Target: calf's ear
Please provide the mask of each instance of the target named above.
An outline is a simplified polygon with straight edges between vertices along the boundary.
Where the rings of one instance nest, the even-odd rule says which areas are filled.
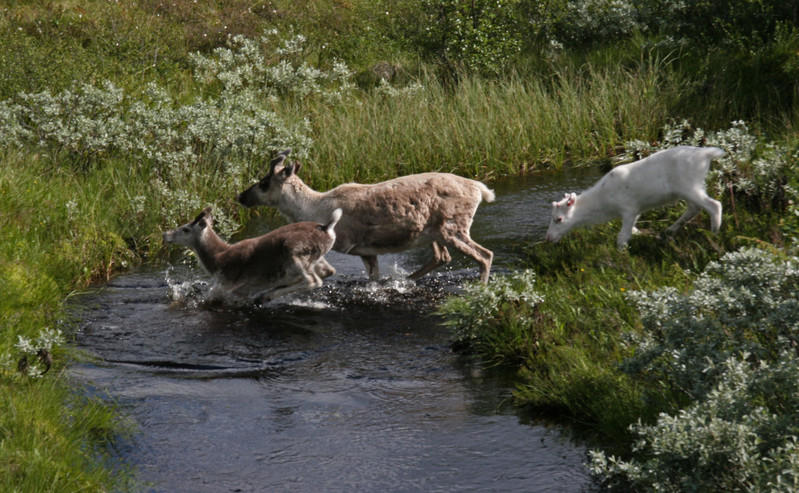
[[[570,207],[574,205],[576,198],[576,194],[573,193],[567,196],[568,198],[566,205],[568,207]]]
[[[198,224],[209,212],[209,208],[206,208],[198,214],[198,215],[191,223],[191,225],[196,224]]]

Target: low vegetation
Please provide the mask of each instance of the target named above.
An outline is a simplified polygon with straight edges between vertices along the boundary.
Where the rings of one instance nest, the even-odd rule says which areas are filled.
[[[460,344],[492,362],[518,372],[516,398],[520,404],[538,412],[564,417],[604,445],[592,452],[591,468],[605,486],[627,490],[683,491],[697,486],[701,490],[747,491],[772,488],[791,491],[799,477],[794,440],[797,424],[791,373],[795,368],[797,258],[794,254],[796,150],[770,143],[759,143],[739,121],[727,131],[707,132],[682,125],[663,128],[665,139],[653,148],[703,141],[728,151],[707,182],[726,207],[725,222],[718,236],[702,230],[703,216],[670,239],[656,236],[681,212],[676,207],[644,214],[645,233],[633,238],[626,252],[615,250],[613,223],[581,231],[557,244],[532,247],[524,273],[495,281],[488,286],[466,286],[463,296],[449,300],[442,308]],[[773,383],[785,377],[785,388],[777,390]]]
[[[737,327],[746,347],[730,346],[710,363],[703,395],[684,392],[684,376],[669,372],[668,356],[676,350],[646,309],[675,310],[702,293],[699,279],[723,279],[736,254],[753,257],[768,251],[791,266],[799,227],[795,201],[799,63],[796,12],[785,2],[534,0],[269,1],[64,1],[48,3],[10,0],[0,10],[0,233],[0,396],[0,488],[4,491],[135,490],[124,467],[113,460],[113,441],[128,429],[109,401],[70,382],[68,364],[80,356],[69,343],[74,329],[65,312],[70,296],[129,267],[166,254],[159,233],[213,205],[220,234],[231,238],[252,218],[232,201],[276,152],[291,146],[304,164],[304,181],[317,190],[351,180],[370,182],[419,171],[449,171],[486,181],[543,167],[614,164],[615,159],[681,143],[712,143],[730,151],[709,180],[713,195],[725,204],[724,224],[718,237],[690,226],[669,241],[646,234],[632,240],[627,253],[615,250],[612,225],[576,232],[559,244],[532,246],[518,274],[485,287],[469,287],[445,306],[460,346],[518,373],[517,401],[533,411],[556,411],[596,431],[608,449],[595,453],[592,467],[607,483],[679,489],[680,468],[699,459],[679,452],[680,447],[701,447],[702,434],[692,434],[690,445],[678,438],[701,419],[716,433],[705,416],[726,405],[726,421],[758,435],[754,445],[740,441],[707,467],[749,457],[734,475],[718,477],[720,488],[785,484],[796,456],[791,440],[772,440],[766,430],[792,437],[791,399],[769,402],[768,383],[794,377],[784,331]],[[643,228],[656,230],[677,212],[667,208],[644,217]],[[666,351],[644,363],[642,347]],[[723,320],[714,323],[726,335],[733,329]],[[751,416],[738,412],[751,404]]]

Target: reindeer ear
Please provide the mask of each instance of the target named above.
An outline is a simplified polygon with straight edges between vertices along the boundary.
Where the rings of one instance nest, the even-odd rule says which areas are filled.
[[[291,162],[287,164],[286,164],[283,170],[282,171],[283,174],[286,178],[296,173],[299,169],[301,165],[297,162]]]
[[[570,207],[574,205],[576,198],[576,194],[572,193],[571,195],[568,195],[568,199],[566,205],[568,207]]]
[[[278,156],[273,159],[270,163],[270,174],[274,172],[274,170],[276,167],[284,162],[287,156],[283,154],[279,154]]]
[[[282,156],[281,155],[285,157],[289,155],[292,151],[292,149],[291,148],[287,148],[279,153],[279,156]]]
[[[213,223],[213,219],[212,208],[209,206],[204,209],[204,216],[200,223],[201,228],[204,228],[209,225]]]
[[[209,212],[210,208],[206,208],[198,214],[198,216],[191,222],[191,226],[192,225],[199,223]]]

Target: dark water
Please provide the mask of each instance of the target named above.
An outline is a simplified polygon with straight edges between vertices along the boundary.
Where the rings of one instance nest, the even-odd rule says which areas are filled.
[[[339,271],[319,290],[286,297],[260,308],[208,301],[208,278],[197,268],[184,267],[144,271],[116,278],[101,290],[80,299],[78,345],[98,357],[99,362],[77,365],[75,375],[112,396],[137,425],[137,434],[119,447],[122,459],[133,465],[150,492],[310,491],[485,491],[570,492],[593,491],[585,466],[586,450],[557,428],[529,422],[512,409],[509,390],[500,377],[450,350],[448,329],[442,328],[432,311],[465,281],[477,278],[477,269],[466,259],[456,258],[453,266],[416,283],[403,280],[401,274],[410,272],[428,252],[380,257],[384,281],[366,283],[360,259],[331,252],[327,258]],[[471,236],[495,252],[498,270],[511,263],[520,246],[540,241],[548,223],[548,204],[568,189],[581,189],[596,177],[584,176],[539,185],[540,179],[493,184],[498,200],[480,207]]]

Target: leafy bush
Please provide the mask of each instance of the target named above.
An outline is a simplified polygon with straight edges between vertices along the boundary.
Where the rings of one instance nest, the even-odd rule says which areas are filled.
[[[330,70],[324,71],[308,64],[305,57],[306,39],[303,35],[295,35],[281,42],[281,36],[277,29],[267,31],[258,39],[236,36],[229,38],[226,46],[215,49],[211,57],[196,53],[190,56],[195,68],[195,79],[206,85],[217,83],[221,84],[224,91],[235,93],[250,90],[262,97],[270,97],[275,98],[288,95],[299,97],[320,97],[326,100],[335,101],[347,98],[355,87],[351,80],[352,73],[342,61],[334,62]]]
[[[521,44],[516,27],[516,6],[520,0],[421,0],[420,11],[423,18],[422,23],[424,27],[421,43],[424,52],[442,62],[451,70],[462,67],[470,71],[476,71],[488,74],[499,74],[505,66],[519,51]]]
[[[693,284],[693,289],[687,294],[681,294],[674,288],[666,288],[652,292],[631,292],[628,297],[640,310],[645,331],[636,341],[636,354],[622,366],[625,371],[665,384],[692,399],[702,398],[715,383],[717,376],[713,368],[733,356],[747,352],[751,361],[775,361],[782,349],[799,348],[799,259],[792,257],[787,260],[757,249],[750,248],[726,254],[719,262],[711,262]]]
[[[475,282],[464,285],[462,295],[449,298],[439,310],[440,314],[446,316],[445,326],[451,326],[456,344],[486,354],[491,353],[494,360],[499,363],[510,363],[524,361],[524,357],[538,345],[533,327],[535,318],[539,316],[537,306],[544,299],[534,290],[535,274],[530,270],[524,270],[508,275],[495,275],[488,284]]]
[[[540,43],[577,46],[604,41],[630,35],[633,31],[647,28],[642,23],[636,2],[625,0],[569,0],[547,1],[536,0],[523,3],[523,14],[531,31],[529,36]]]
[[[680,398],[687,405],[673,416],[662,414],[653,426],[639,423],[631,428],[640,437],[633,448],[633,459],[626,461],[607,457],[601,451],[592,453],[592,468],[606,483],[658,491],[746,491],[772,488],[788,491],[799,479],[796,438],[799,434],[799,358],[799,257],[786,258],[755,249],[746,249],[723,256],[720,262],[711,262],[685,295],[673,288],[631,293],[630,298],[640,310],[644,329],[643,335],[633,337],[636,353],[621,366],[625,374],[651,382],[651,387]]]
[[[738,49],[746,49],[771,41],[771,37],[783,24],[792,22],[795,14],[785,3],[777,0],[754,1],[746,0],[709,0],[697,1],[673,0],[562,0],[548,1],[533,0],[522,3],[523,13],[532,32],[532,36],[546,43],[553,40],[572,46],[579,46],[610,41],[630,36],[637,32],[652,32],[684,45],[688,42],[700,43],[704,45],[726,44]]]
[[[697,491],[796,491],[799,485],[799,360],[794,353],[784,352],[772,363],[751,364],[746,353],[709,366],[719,377],[707,396],[674,415],[661,414],[656,423],[650,426],[639,423],[630,428],[638,436],[633,450],[634,458],[627,461],[596,451],[591,451],[591,471],[601,477],[605,486],[623,490],[672,492]]]

